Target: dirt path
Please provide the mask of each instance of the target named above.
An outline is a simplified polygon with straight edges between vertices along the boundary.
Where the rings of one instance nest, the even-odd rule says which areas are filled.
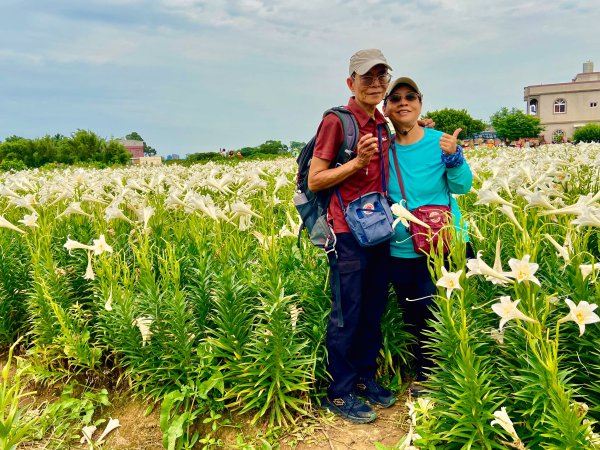
[[[378,418],[374,423],[356,425],[343,420],[330,413],[319,410],[315,412],[315,417],[308,418],[280,440],[281,450],[369,450],[374,449],[377,442],[392,448],[405,434],[408,428],[407,408],[404,404],[406,397],[400,397],[394,406],[386,409],[377,408]],[[107,443],[113,450],[130,449],[157,450],[162,448],[162,435],[159,425],[159,412],[157,407],[149,416],[143,416],[147,405],[134,401],[114,408],[111,413],[113,418],[119,418],[121,427],[113,432]],[[231,427],[219,436],[225,443],[223,448],[233,449],[237,448],[236,439],[240,434],[244,435],[244,442],[252,444],[259,448],[257,432],[254,436],[251,426],[243,426],[241,431],[239,427]],[[262,430],[263,436],[266,430]]]
[[[408,430],[408,422],[407,409],[404,403],[406,397],[400,397],[392,407],[384,409],[380,408],[376,409],[378,416],[377,420],[370,424],[353,424],[336,417],[330,413],[323,413],[320,419],[320,425],[311,436],[307,436],[303,441],[299,441],[296,450],[371,450],[375,448],[375,443],[380,443],[390,447],[396,445]]]
[[[314,411],[313,415],[302,420],[279,440],[280,450],[373,450],[377,442],[389,447],[395,446],[408,430],[408,420],[405,395],[402,395],[392,407],[386,409],[376,408],[379,417],[374,423],[357,425],[347,422],[330,413],[320,409]],[[111,398],[113,405],[103,410],[101,414],[102,418],[119,419],[121,426],[111,433],[102,448],[113,450],[159,450],[164,448],[162,442],[163,434],[160,428],[160,405],[156,406],[152,412],[147,412],[148,404],[121,394],[118,398]],[[267,441],[273,442],[273,438],[268,438],[269,430],[263,427],[250,425],[250,416],[234,416],[230,417],[230,423],[220,422],[220,427],[216,435],[224,443],[222,447],[210,447],[230,449],[269,448],[261,444],[260,436],[265,437]],[[40,406],[58,399],[60,390],[50,390],[43,392],[38,391],[32,402]],[[23,448],[27,450],[39,450],[47,448],[48,442],[38,441],[25,444]],[[64,448],[82,449],[87,447],[79,444]],[[94,436],[99,435],[103,428],[99,429]],[[101,418],[95,413],[95,419]]]

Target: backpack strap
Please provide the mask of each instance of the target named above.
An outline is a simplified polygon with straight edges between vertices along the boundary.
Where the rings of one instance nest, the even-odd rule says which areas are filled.
[[[343,164],[351,159],[355,156],[355,150],[358,142],[359,134],[359,129],[357,121],[353,114],[346,107],[341,106],[332,108],[324,112],[324,117],[331,113],[336,115],[341,122],[344,139],[339,149],[332,168]],[[344,324],[341,301],[341,285],[337,254],[335,247],[335,234],[333,234],[334,238],[330,247],[326,246],[325,250],[329,260],[332,291],[332,295],[336,306],[337,326],[341,328]]]
[[[353,114],[345,107],[339,106],[328,109],[324,114],[323,117],[331,113],[335,114],[341,122],[344,139],[341,146],[338,151],[335,161],[334,167],[342,164],[353,158],[355,155],[355,151],[359,137],[359,127],[356,119]]]

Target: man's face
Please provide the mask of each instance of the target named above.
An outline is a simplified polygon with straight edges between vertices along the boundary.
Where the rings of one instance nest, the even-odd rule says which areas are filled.
[[[348,79],[348,85],[354,94],[356,101],[362,104],[372,106],[376,106],[382,101],[389,83],[390,77],[387,71],[387,67],[381,64],[373,67],[363,75],[355,74]]]
[[[420,96],[410,87],[405,85],[401,85],[396,89],[388,97],[384,108],[384,112],[394,124],[399,124],[403,126],[412,126],[418,119],[421,113],[422,105]]]

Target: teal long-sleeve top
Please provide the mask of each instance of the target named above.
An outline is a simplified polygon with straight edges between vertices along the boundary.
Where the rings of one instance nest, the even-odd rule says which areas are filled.
[[[406,195],[409,210],[428,204],[446,205],[450,203],[457,232],[461,231],[461,212],[455,200],[450,194],[465,194],[470,190],[472,183],[472,173],[466,161],[456,167],[447,168],[442,159],[442,153],[439,142],[443,133],[434,129],[424,128],[424,137],[415,143],[408,145],[401,145],[394,141],[392,143],[395,147]],[[395,229],[395,233],[391,240],[391,255],[400,258],[411,258],[424,257],[424,255],[415,253],[409,232],[400,222]],[[394,203],[399,203],[403,198],[399,184],[395,165],[393,161],[392,146],[390,146],[390,179],[388,185],[388,193]],[[465,225],[460,233],[467,242],[468,238]]]

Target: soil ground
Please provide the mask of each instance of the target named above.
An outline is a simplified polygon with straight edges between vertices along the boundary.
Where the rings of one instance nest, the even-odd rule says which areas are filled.
[[[390,408],[377,408],[378,417],[376,421],[370,424],[352,424],[320,409],[314,411],[312,416],[300,419],[298,424],[287,431],[278,441],[280,450],[372,450],[378,442],[392,449],[408,431],[408,418],[405,403],[406,395],[398,396],[397,402]],[[102,416],[119,419],[121,426],[112,432],[100,448],[107,450],[158,450],[163,449],[162,439],[163,435],[159,427],[160,409],[159,405],[149,414],[145,413],[149,405],[137,399],[120,396],[111,407],[102,411]],[[210,448],[241,449],[266,449],[271,447],[261,444],[261,436],[272,443],[274,438],[267,438],[269,431],[265,426],[253,426],[249,424],[251,417],[232,415],[229,424],[220,428],[216,436],[223,441],[222,446],[215,446]],[[48,403],[58,392],[38,392],[35,404]],[[39,450],[47,448],[48,442],[39,441],[26,444],[22,448],[28,450]],[[84,444],[65,448],[81,449],[88,448]],[[98,437],[102,430],[102,425],[93,437]]]
[[[390,408],[375,408],[378,416],[375,422],[368,424],[352,424],[322,409],[315,409],[311,415],[299,419],[297,425],[290,427],[278,440],[278,445],[268,446],[261,443],[267,441],[273,443],[273,438],[268,427],[261,425],[250,425],[251,416],[232,415],[228,417],[229,422],[226,426],[224,421],[219,421],[220,427],[215,436],[222,440],[222,445],[209,448],[241,449],[245,450],[277,448],[284,450],[374,450],[377,442],[388,448],[395,446],[407,432],[409,427],[408,411],[405,405],[406,393],[398,394],[396,403]],[[113,431],[102,445],[94,448],[105,450],[159,450],[165,448],[162,443],[163,434],[160,428],[160,406],[156,406],[151,412],[147,412],[149,404],[124,394],[114,394],[110,393],[112,405],[102,410],[102,418],[119,419],[121,426]],[[34,414],[40,414],[48,404],[59,399],[61,392],[61,387],[42,388],[30,385],[25,387],[27,391],[36,391],[35,395],[27,397],[25,402]],[[50,440],[25,443],[18,448],[25,450],[39,450],[57,447],[56,443],[52,446]],[[86,445],[68,445],[63,442],[65,449],[89,449]],[[97,438],[104,428],[102,424],[93,436]],[[6,362],[3,354],[0,358],[0,370]],[[15,367],[12,365],[9,377],[13,377]]]

